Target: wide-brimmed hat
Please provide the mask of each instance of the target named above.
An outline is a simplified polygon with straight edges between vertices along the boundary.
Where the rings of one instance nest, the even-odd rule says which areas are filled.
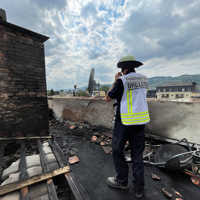
[[[126,57],[122,57],[117,64],[117,67],[120,68],[137,68],[142,65],[143,65],[143,63],[139,61],[135,60],[134,56],[124,56]]]

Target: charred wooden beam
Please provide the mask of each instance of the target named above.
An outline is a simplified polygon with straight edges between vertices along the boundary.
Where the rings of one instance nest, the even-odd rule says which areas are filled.
[[[64,174],[67,181],[73,193],[76,200],[90,200],[90,198],[87,192],[83,186],[81,184],[76,178],[72,172],[68,173],[66,173]],[[53,142],[51,141],[49,141],[49,143],[53,150],[57,160],[60,166],[61,167],[62,167],[69,163],[68,162],[67,160],[68,160],[65,156],[63,152],[58,143],[54,140]]]
[[[43,150],[42,145],[40,141],[41,140],[37,140],[37,143],[40,154],[40,160],[42,168],[44,173],[46,173],[50,171],[50,169],[48,165],[48,163],[46,159],[45,154]],[[51,178],[47,180],[47,184],[48,194],[50,200],[58,200],[58,199],[54,183],[53,182],[52,178]]]
[[[35,140],[40,139],[50,139],[53,137],[51,136],[34,136],[30,137],[0,137],[0,141],[4,141],[17,140],[32,140],[37,139]]]
[[[28,179],[28,175],[26,169],[27,169],[26,162],[26,147],[24,141],[21,141],[20,158],[19,168],[20,174],[19,179],[20,181],[24,181],[24,180]],[[21,188],[20,196],[20,200],[30,200],[30,198],[28,192],[28,187],[23,187],[25,188]]]

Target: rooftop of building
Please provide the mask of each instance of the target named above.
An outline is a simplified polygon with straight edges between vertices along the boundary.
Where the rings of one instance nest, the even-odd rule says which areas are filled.
[[[197,84],[194,82],[173,82],[171,83],[166,83],[159,86],[157,86],[157,88],[160,87],[176,87],[189,86],[193,86]]]

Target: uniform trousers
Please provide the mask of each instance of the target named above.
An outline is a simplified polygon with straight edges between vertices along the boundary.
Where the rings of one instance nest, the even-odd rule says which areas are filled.
[[[139,192],[144,190],[144,172],[143,153],[145,145],[145,135],[144,133],[145,125],[134,125],[126,126],[121,123],[121,120],[116,119],[113,133],[112,142],[112,152],[117,181],[123,185],[127,185],[128,184],[128,180],[129,168],[128,164],[125,160],[124,155],[124,148],[127,141],[129,141],[130,146],[131,150],[132,166],[133,178],[133,182],[135,190]]]

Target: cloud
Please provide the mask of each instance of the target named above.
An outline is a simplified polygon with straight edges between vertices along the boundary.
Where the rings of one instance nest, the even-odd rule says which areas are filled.
[[[1,7],[6,9],[9,21],[13,23],[43,34],[51,37],[45,44],[47,83],[48,88],[59,89],[73,88],[73,84],[78,84],[78,87],[87,86],[91,68],[95,68],[95,79],[101,83],[110,83],[113,81],[114,73],[118,71],[116,64],[122,55],[133,54],[137,59],[146,63],[138,71],[145,74],[150,77],[155,76],[190,74],[200,73],[199,67],[200,59],[200,38],[199,34],[200,30],[200,1],[192,0],[124,0],[117,0],[113,1],[103,0],[86,0],[82,1],[76,0],[40,0],[1,0]]]
[[[36,4],[40,7],[38,8],[52,9],[56,9],[54,8],[58,9],[61,9],[65,7],[67,3],[67,0],[29,0],[31,4],[32,3]]]
[[[176,0],[172,2],[167,0],[168,1],[159,1],[150,5],[144,2],[137,9],[133,10],[131,14],[124,23],[121,27],[121,31],[119,33],[119,37],[127,46],[131,53],[135,52],[136,55],[141,57],[145,60],[158,57],[164,57],[171,58],[184,56],[190,53],[192,53],[198,49],[196,41],[200,40],[199,34],[196,33],[200,30],[200,14],[196,12],[197,8],[200,8],[200,2],[190,1],[190,4],[188,6],[189,0],[181,1]],[[196,15],[191,14],[194,8]]]
[[[81,9],[81,16],[85,18],[86,19],[90,17],[95,17],[97,13],[97,11],[95,5],[91,2],[88,3],[88,4]]]

